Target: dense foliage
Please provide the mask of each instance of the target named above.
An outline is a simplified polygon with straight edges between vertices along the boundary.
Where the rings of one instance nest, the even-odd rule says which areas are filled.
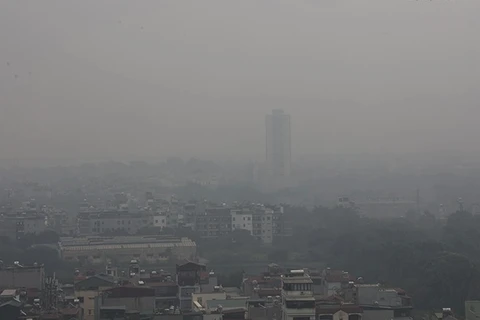
[[[385,220],[375,220],[360,216],[352,210],[338,208],[332,209],[318,207],[311,212],[305,212],[297,218],[293,240],[283,244],[286,249],[302,253],[307,259],[326,261],[331,267],[346,270],[369,281],[384,283],[391,286],[405,288],[414,298],[415,306],[420,309],[451,307],[459,312],[463,312],[465,299],[480,299],[480,216],[475,216],[467,212],[456,212],[442,222],[429,213],[417,214],[411,212],[404,218]]]

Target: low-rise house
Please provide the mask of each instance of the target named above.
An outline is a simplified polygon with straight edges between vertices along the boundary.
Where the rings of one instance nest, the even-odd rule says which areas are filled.
[[[93,275],[77,282],[74,285],[75,290],[74,295],[79,301],[83,310],[84,320],[95,320],[96,307],[97,299],[101,292],[105,290],[113,287],[117,285],[116,280],[112,277],[105,275]]]
[[[15,262],[13,266],[6,266],[0,261],[0,289],[25,288],[28,290],[32,290],[34,289],[40,291],[44,288],[45,276],[45,270],[43,265],[39,265],[25,266],[19,262]]]
[[[343,305],[335,306],[321,305],[317,305],[316,310],[316,320],[362,320],[363,310],[360,306],[345,304]]]
[[[357,294],[357,304],[363,308],[363,320],[376,320],[380,318],[385,319],[411,319],[413,307],[411,298],[406,293],[404,290],[397,288],[385,288],[377,284],[356,284]]]
[[[107,307],[124,307],[127,312],[134,311],[138,311],[140,314],[151,315],[155,313],[155,291],[153,288],[138,286],[122,286],[105,290],[102,292],[100,306],[104,308]]]

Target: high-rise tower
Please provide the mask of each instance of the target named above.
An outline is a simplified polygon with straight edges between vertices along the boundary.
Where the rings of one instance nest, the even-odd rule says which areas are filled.
[[[272,114],[266,115],[266,159],[269,175],[273,177],[278,177],[278,178],[291,176],[291,138],[290,115],[285,114],[283,110],[277,109],[272,111]]]

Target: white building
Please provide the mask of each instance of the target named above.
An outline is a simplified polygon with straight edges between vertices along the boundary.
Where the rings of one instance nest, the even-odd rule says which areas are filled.
[[[233,209],[231,210],[232,224],[232,231],[237,230],[246,230],[255,238],[265,244],[271,244],[273,241],[273,210],[266,208],[260,204],[251,208]]]
[[[231,211],[232,223],[232,231],[237,230],[247,230],[252,236],[253,234],[253,227],[252,214],[250,211],[238,210],[233,210]]]
[[[313,282],[309,275],[303,270],[293,270],[282,276],[282,306],[283,320],[315,320],[316,311],[315,308],[315,300],[313,290]]]

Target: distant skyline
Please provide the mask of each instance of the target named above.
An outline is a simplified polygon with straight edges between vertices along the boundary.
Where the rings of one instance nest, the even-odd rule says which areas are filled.
[[[307,154],[402,153],[468,153],[480,156],[478,119],[480,115],[480,44],[478,40],[480,1],[387,1],[383,0],[269,1],[245,0],[241,1],[205,0],[198,2],[171,0],[147,0],[140,2],[127,0],[41,1],[3,0],[0,14],[0,159],[72,159],[87,161],[95,159],[162,159],[171,156],[264,161],[265,157],[264,115],[279,107],[292,116],[292,141],[294,160]]]

